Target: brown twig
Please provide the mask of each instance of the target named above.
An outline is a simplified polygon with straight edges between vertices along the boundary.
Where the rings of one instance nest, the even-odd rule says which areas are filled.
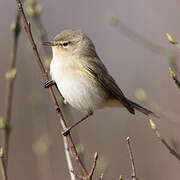
[[[7,174],[7,170],[5,162],[3,159],[4,157],[4,152],[2,147],[0,147],[0,166],[1,172],[2,180],[8,180]]]
[[[16,77],[16,67],[15,69],[16,63],[16,57],[17,51],[18,39],[20,32],[20,16],[19,12],[17,12],[16,19],[15,23],[12,24],[13,37],[13,41],[12,48],[10,55],[10,64],[8,72],[6,74],[7,84],[6,91],[5,104],[5,108],[4,117],[2,120],[3,123],[1,123],[2,127],[1,128],[3,133],[2,137],[2,141],[3,155],[4,156],[2,160],[5,162],[3,162],[4,164],[7,172],[8,159],[9,145],[9,141],[11,125],[11,121],[12,105],[13,93],[15,77]]]
[[[24,27],[28,37],[33,50],[34,54],[36,58],[36,62],[37,62],[39,66],[44,80],[47,81],[49,80],[47,72],[46,72],[41,60],[38,52],[37,47],[32,36],[31,28],[30,24],[27,20],[22,6],[21,0],[16,0],[17,2],[18,7],[22,17],[24,23]],[[70,133],[68,133],[66,137],[69,147],[71,150],[72,154],[76,161],[78,165],[78,166],[82,173],[84,177],[88,177],[88,174],[86,169],[80,159],[77,152],[76,148],[74,144]],[[58,105],[57,100],[54,94],[52,87],[49,87],[48,89],[53,103],[57,114],[59,118],[60,123],[63,129],[67,129],[67,126],[65,120],[64,120],[62,112]]]
[[[47,33],[41,21],[40,16],[42,11],[42,7],[39,4],[38,5],[36,0],[28,0],[27,2],[26,11],[28,16],[34,21],[36,26],[38,30],[38,34],[41,42],[41,44],[48,39]],[[67,138],[63,137],[64,145],[65,154],[67,163],[71,178],[71,180],[75,180],[75,177],[73,173],[70,172],[73,171],[73,165],[72,161],[71,156],[68,145]],[[45,67],[49,69],[50,62],[51,60],[49,48],[48,48],[45,46],[43,46],[43,49],[45,53]]]
[[[127,137],[126,139],[128,147],[130,159],[131,160],[132,172],[132,180],[137,180],[135,166],[134,159],[131,146],[130,141],[130,137]]]
[[[96,152],[94,155],[94,159],[92,167],[88,175],[88,177],[85,177],[80,175],[74,171],[71,171],[76,177],[82,180],[86,180],[87,179],[92,180],[92,176],[93,177],[97,162],[98,157],[98,153]],[[101,174],[100,179],[104,178],[103,177],[103,174]]]
[[[70,171],[74,174],[75,177],[81,180],[85,180],[85,177],[80,175],[73,170],[74,171]]]
[[[168,144],[164,138],[162,138],[158,130],[156,125],[151,118],[150,120],[149,118],[149,122],[151,126],[151,127],[154,132],[156,136],[162,143],[169,151],[175,158],[176,156],[176,159],[180,160],[180,154],[179,154]]]
[[[89,176],[89,177],[91,180],[94,173],[96,166],[98,157],[98,153],[96,152],[94,155],[94,159],[92,167],[88,176]]]

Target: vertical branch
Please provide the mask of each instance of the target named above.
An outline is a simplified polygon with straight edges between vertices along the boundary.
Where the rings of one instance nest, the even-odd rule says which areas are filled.
[[[74,170],[71,159],[70,151],[69,150],[68,143],[66,137],[63,137],[64,145],[65,154],[66,158],[69,171],[70,172],[71,180],[76,180],[75,177],[76,176],[72,173]]]
[[[15,77],[16,77],[16,67],[15,69],[16,63],[16,57],[17,51],[18,39],[20,32],[20,15],[17,11],[16,20],[14,24],[12,24],[13,36],[13,42],[12,49],[10,55],[10,64],[8,72],[6,73],[7,83],[6,91],[5,104],[5,108],[4,117],[2,121],[3,122],[2,125],[2,140],[3,156],[4,156],[3,159],[6,169],[7,169],[8,159],[9,143],[10,131],[11,120],[12,106],[13,93]]]
[[[26,9],[27,15],[31,18],[32,18],[37,28],[39,37],[41,42],[42,43],[48,39],[48,36],[46,31],[41,21],[40,16],[42,11],[42,7],[39,4],[38,5],[36,0],[27,0],[27,4]],[[71,156],[68,145],[67,139],[64,137],[63,136],[64,146],[65,154],[68,167],[71,178],[71,180],[75,180],[75,177],[73,173],[71,172],[74,170],[73,168]],[[50,62],[51,60],[49,47],[48,49],[46,46],[42,46],[45,53],[45,64],[46,68],[49,68]]]
[[[44,80],[47,81],[49,80],[47,72],[46,72],[41,60],[40,56],[39,55],[39,51],[38,53],[37,47],[35,43],[32,35],[30,23],[27,21],[22,5],[21,0],[16,0],[17,2],[18,7],[22,17],[24,23],[24,27],[31,45],[35,56],[36,57],[36,61],[38,64],[42,74]],[[76,161],[78,165],[78,166],[82,173],[84,177],[88,177],[88,174],[86,169],[80,159],[77,152],[76,148],[74,144],[70,133],[68,133],[66,137],[65,137],[68,143],[69,147],[71,150],[72,154]],[[52,87],[49,87],[48,89],[53,103],[56,111],[57,115],[59,118],[60,123],[63,129],[67,129],[67,126],[62,113],[61,109],[60,109],[53,91]]]
[[[1,172],[2,180],[8,180],[7,173],[7,169],[5,163],[4,159],[3,161],[4,156],[4,152],[2,147],[0,147],[0,168]]]
[[[130,141],[130,137],[127,137],[126,139],[128,147],[130,159],[131,160],[132,172],[132,180],[137,180],[135,166],[134,159],[131,146]]]

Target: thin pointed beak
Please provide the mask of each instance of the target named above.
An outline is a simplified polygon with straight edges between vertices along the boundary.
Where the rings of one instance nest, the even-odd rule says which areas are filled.
[[[49,46],[56,46],[57,44],[55,42],[51,41],[47,42],[43,42],[42,45]]]

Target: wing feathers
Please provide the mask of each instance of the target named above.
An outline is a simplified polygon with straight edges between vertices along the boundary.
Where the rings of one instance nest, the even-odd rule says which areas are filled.
[[[127,109],[130,113],[135,114],[134,108],[133,107],[126,98],[123,93],[118,86],[115,81],[112,77],[108,72],[104,65],[103,66],[102,62],[96,59],[96,61],[94,60],[86,60],[86,62],[84,66],[97,80],[103,88],[107,90],[107,92],[109,92],[111,96],[119,100]]]

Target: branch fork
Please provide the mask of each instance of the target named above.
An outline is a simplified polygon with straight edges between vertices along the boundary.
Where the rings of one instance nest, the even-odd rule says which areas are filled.
[[[71,171],[75,176],[76,177],[80,179],[81,180],[92,180],[92,178],[94,174],[97,163],[98,158],[98,154],[97,151],[94,155],[94,159],[91,170],[90,171],[88,175],[86,176],[85,177],[80,175],[74,171]],[[102,179],[101,176],[100,178]]]

